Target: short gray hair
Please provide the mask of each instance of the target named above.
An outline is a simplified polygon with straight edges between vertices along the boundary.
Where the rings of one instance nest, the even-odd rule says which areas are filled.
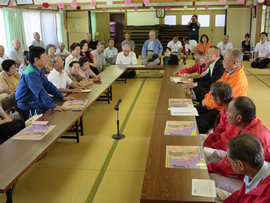
[[[223,38],[226,37],[228,37],[229,40],[229,35],[224,35]]]
[[[98,42],[98,45],[96,46],[104,45],[105,46],[104,42]]]
[[[229,140],[228,145],[229,152],[228,155],[232,160],[237,161],[237,160],[242,161],[246,163],[251,167],[255,168],[261,166],[264,162],[265,157],[264,156],[264,151],[262,146],[259,140],[253,135],[246,133],[243,134],[235,137]]]
[[[14,39],[12,42],[12,44],[16,42],[15,41],[19,40],[18,41],[20,40],[18,39]]]
[[[242,50],[241,52],[239,49],[233,49],[231,50],[227,51],[232,53],[231,54],[230,58],[232,61],[236,61],[240,64],[242,64],[243,56]]]
[[[62,59],[59,55],[54,55],[51,59],[51,63],[54,64],[58,63],[56,62],[56,58],[58,58],[58,57]]]
[[[214,49],[216,54],[220,55],[221,51],[220,48],[219,48],[216,46],[211,46],[210,48]]]
[[[230,84],[224,81],[220,81],[212,84],[210,88],[212,96],[218,98],[225,103],[230,103],[230,102],[233,98],[233,92],[232,88]]]
[[[126,43],[123,47],[123,50],[126,46],[127,47],[130,49],[130,46],[127,44]]]

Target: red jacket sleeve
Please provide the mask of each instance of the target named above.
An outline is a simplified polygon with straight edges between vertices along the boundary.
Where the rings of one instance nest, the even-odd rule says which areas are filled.
[[[188,68],[186,68],[179,70],[180,74],[186,73],[190,73],[191,75],[191,73],[200,72],[198,70],[202,69],[201,68],[199,64],[197,63],[192,66]]]

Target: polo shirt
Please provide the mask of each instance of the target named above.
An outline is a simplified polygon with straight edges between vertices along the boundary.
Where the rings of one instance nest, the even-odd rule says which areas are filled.
[[[262,44],[262,42],[257,43],[255,48],[255,52],[258,52],[258,57],[261,58],[262,58],[266,56],[270,53],[270,43],[267,41],[266,40],[264,44]],[[270,58],[269,56],[268,58]]]
[[[233,46],[231,42],[227,42],[226,44],[222,43],[224,42],[222,41],[218,43],[217,46],[221,51],[221,55],[224,56],[225,56],[225,55],[229,50],[233,49]]]
[[[170,41],[167,45],[167,47],[169,47],[170,48],[172,52],[177,52],[178,54],[180,47],[182,50],[182,43],[179,41],[178,40],[175,44],[173,41],[174,40]]]
[[[31,45],[38,47],[46,48],[45,47],[44,42],[42,40],[38,41],[37,40],[33,40],[31,43]]]
[[[192,49],[198,45],[196,44],[198,44],[196,40],[191,40],[190,38],[189,43],[190,44],[185,44],[185,49],[187,52],[189,49],[192,53]]]
[[[111,47],[108,47],[104,50],[104,54],[105,58],[116,58],[114,57],[118,54],[118,50],[114,47],[110,48]]]
[[[20,51],[17,51],[13,48],[12,48],[9,53],[9,58],[10,58],[14,60],[21,61],[19,62],[24,62],[24,57],[23,52],[19,50]]]
[[[128,44],[130,46],[131,52],[134,47],[135,49],[135,44],[133,40],[130,40],[128,43],[125,39],[121,44],[123,50],[124,45]]]
[[[99,53],[96,48],[95,50],[91,52],[97,60],[97,64],[98,64],[97,68],[100,72],[101,71],[103,70],[103,66],[106,65],[105,57],[103,53]]]
[[[134,65],[138,64],[137,60],[136,55],[134,52],[130,52],[128,56],[126,56],[122,53],[124,52],[120,52],[117,56],[116,64],[119,65]]]

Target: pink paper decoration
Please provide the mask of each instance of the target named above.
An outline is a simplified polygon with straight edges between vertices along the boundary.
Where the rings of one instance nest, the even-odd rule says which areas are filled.
[[[171,9],[171,7],[167,7],[167,11],[170,11]]]
[[[122,11],[124,9],[121,7],[120,6],[119,11]]]
[[[12,7],[12,2],[10,1],[8,5],[8,7]]]
[[[63,9],[64,7],[64,3],[60,2],[58,4],[58,8]]]
[[[252,8],[253,6],[252,2],[250,5],[249,3],[249,7]]]
[[[128,5],[132,4],[131,3],[131,0],[125,0],[125,4]]]
[[[74,8],[78,7],[77,6],[77,2],[74,0],[71,2],[71,6]]]
[[[208,9],[210,7],[207,5],[206,4],[205,9]]]
[[[220,0],[218,1],[222,4],[226,3],[226,0]]]
[[[138,9],[138,7],[134,7],[134,10],[137,11]]]
[[[106,12],[108,10],[105,8],[103,8],[103,12]]]
[[[146,5],[150,3],[150,0],[143,0],[143,3]]]
[[[245,0],[237,0],[238,3],[241,3]]]
[[[90,4],[93,8],[94,7],[96,6],[96,1],[94,0],[92,0]]]
[[[259,6],[259,2],[256,2],[256,6]]]

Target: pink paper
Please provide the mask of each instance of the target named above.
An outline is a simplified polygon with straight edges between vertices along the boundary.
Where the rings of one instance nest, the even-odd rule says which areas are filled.
[[[49,121],[34,121],[30,124],[35,125],[47,125]]]

